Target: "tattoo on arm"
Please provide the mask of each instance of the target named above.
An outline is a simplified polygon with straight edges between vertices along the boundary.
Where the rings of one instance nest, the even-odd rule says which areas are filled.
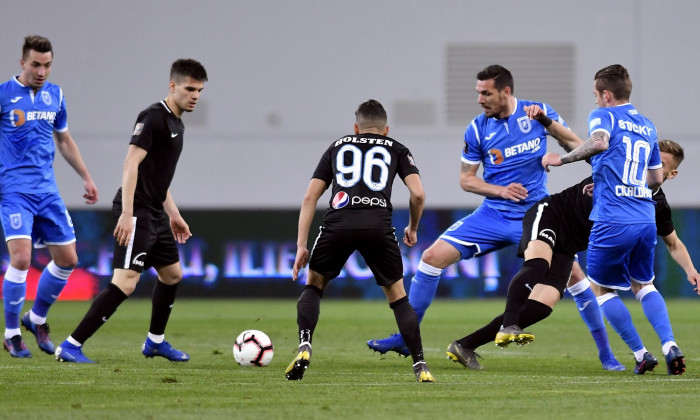
[[[561,155],[561,160],[564,164],[586,159],[599,153],[607,148],[607,141],[609,137],[608,134],[602,131],[597,131],[591,135],[591,136],[584,144],[570,152],[562,156]]]
[[[470,164],[463,162],[461,164],[461,172],[464,173],[469,172],[473,169],[471,168],[478,168],[479,165]]]

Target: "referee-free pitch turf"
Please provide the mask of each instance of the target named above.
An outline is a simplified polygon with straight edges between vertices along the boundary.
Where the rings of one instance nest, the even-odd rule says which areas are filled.
[[[296,353],[296,300],[177,300],[165,338],[192,357],[188,363],[174,363],[161,358],[145,359],[140,352],[149,325],[150,301],[142,299],[126,300],[113,317],[85,344],[85,354],[98,363],[90,366],[56,362],[54,357],[40,352],[32,335],[23,330],[25,341],[33,354],[33,359],[12,359],[7,352],[0,352],[0,407],[7,418],[86,418],[155,419],[262,418],[279,419],[349,418],[388,419],[413,418],[459,419],[470,418],[605,418],[624,419],[697,418],[697,406],[700,341],[697,324],[700,303],[694,299],[667,301],[676,340],[686,355],[687,371],[683,376],[667,376],[660,344],[636,300],[625,300],[645,345],[661,362],[655,371],[642,376],[633,375],[633,357],[619,337],[608,327],[612,349],[628,370],[621,372],[603,372],[593,342],[571,299],[562,300],[548,319],[528,329],[537,339],[523,348],[513,345],[503,351],[490,343],[478,349],[484,369],[476,372],[446,359],[445,350],[450,343],[486,323],[503,310],[504,300],[435,300],[422,325],[425,358],[438,383],[417,384],[409,360],[394,354],[380,355],[367,349],[366,340],[384,337],[396,329],[393,315],[385,301],[322,300],[321,317],[314,336],[312,361],[302,381],[286,381],[283,372]],[[270,335],[276,350],[271,364],[265,368],[239,367],[231,356],[234,338],[245,329],[259,329]],[[49,315],[52,338],[57,346],[73,330],[88,308],[88,302],[58,302]]]

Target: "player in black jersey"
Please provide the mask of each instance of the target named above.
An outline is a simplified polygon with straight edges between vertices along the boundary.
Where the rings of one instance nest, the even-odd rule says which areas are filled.
[[[208,78],[205,68],[197,60],[179,59],[172,63],[168,98],[151,106],[139,114],[124,164],[122,184],[113,201],[113,211],[116,221],[113,265],[114,273],[111,283],[96,297],[83,319],[74,331],[56,350],[55,354],[58,361],[92,363],[82,352],[82,346],[107,320],[134,290],[144,268],[154,267],[158,273],[158,279],[153,290],[151,324],[141,352],[147,357],[161,356],[173,361],[188,361],[189,355],[172,347],[164,338],[164,333],[173,305],[178,285],[183,276],[176,242],[184,243],[191,235],[188,225],[181,216],[169,190],[183,145],[184,125],[181,119],[183,113],[193,111]]]
[[[570,289],[580,282],[588,283],[582,272],[569,280],[576,253],[586,249],[592,222],[588,219],[592,206],[592,199],[588,193],[593,179],[589,177],[578,184],[542,200],[536,204],[527,212],[523,222],[523,233],[518,254],[526,258],[523,267],[513,279],[509,287],[505,312],[480,329],[452,343],[448,348],[447,356],[471,369],[482,369],[475,348],[495,340],[498,345],[506,346],[511,342],[525,344],[533,340],[534,336],[520,329],[537,323],[551,314],[553,307],[561,298],[568,281]],[[665,241],[673,258],[687,273],[689,282],[695,286],[695,291],[700,294],[697,287],[700,276],[695,268],[685,247],[676,234],[671,217],[671,211],[663,192],[660,188],[655,194],[657,232]],[[674,178],[682,158],[682,149],[675,142],[665,140],[659,142],[664,168],[664,180]],[[683,354],[676,354],[668,361],[669,373],[680,374],[684,369]],[[624,366],[617,362],[608,347],[610,359],[600,358],[606,370],[623,370]],[[608,345],[604,325],[602,329],[604,347]],[[633,291],[638,294],[640,289],[648,288],[654,285],[646,285]],[[597,343],[596,330],[590,329]],[[680,152],[680,159],[675,158]]]
[[[301,380],[310,362],[312,337],[319,318],[322,293],[329,281],[336,277],[351,254],[356,250],[362,255],[385,294],[413,359],[413,370],[419,382],[435,382],[424,361],[418,318],[408,300],[403,284],[403,264],[392,221],[391,191],[394,178],[398,175],[409,189],[409,225],[404,229],[403,242],[411,248],[417,241],[417,231],[424,204],[424,193],[418,169],[408,148],[388,136],[387,115],[382,105],[375,100],[370,100],[357,107],[354,134],[343,137],[333,142],[323,155],[314,173],[303,200],[299,218],[296,258],[293,269],[293,279],[297,280],[301,269],[309,263],[306,285],[297,303],[297,319],[300,341],[297,355],[287,368],[285,374],[287,380]],[[312,220],[318,200],[332,184],[332,196],[311,253],[307,248],[307,241]]]

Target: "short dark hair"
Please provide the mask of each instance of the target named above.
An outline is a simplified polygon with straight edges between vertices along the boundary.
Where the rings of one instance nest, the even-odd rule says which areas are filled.
[[[387,114],[381,103],[374,99],[370,99],[360,105],[355,113],[357,126],[364,128],[373,127],[379,129],[384,129],[387,124]]]
[[[495,88],[499,91],[502,91],[506,86],[510,87],[511,93],[514,93],[514,80],[510,71],[501,65],[493,64],[480,71],[476,76],[477,80],[482,81],[493,79]]]
[[[616,100],[629,100],[632,89],[632,83],[627,69],[623,66],[618,64],[614,64],[606,67],[600,70],[596,73],[594,78],[595,82],[595,87],[600,94],[605,90],[612,92]]]
[[[22,58],[25,59],[28,57],[30,49],[40,53],[45,53],[49,52],[53,55],[52,45],[49,39],[42,36],[36,35],[29,35],[25,37],[23,46],[22,51]]]
[[[673,156],[673,160],[676,162],[676,166],[680,165],[684,158],[684,151],[682,147],[677,143],[671,140],[666,139],[658,141],[660,151],[671,154]]]
[[[202,64],[198,61],[193,59],[186,59],[182,58],[175,61],[171,66],[170,79],[173,80],[178,80],[185,77],[190,77],[195,80],[204,82],[208,81],[208,78],[206,70]]]

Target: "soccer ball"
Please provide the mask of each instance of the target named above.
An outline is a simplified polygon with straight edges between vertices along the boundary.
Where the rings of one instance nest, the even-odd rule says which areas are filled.
[[[242,366],[255,366],[262,367],[268,365],[272,360],[274,352],[273,345],[269,337],[263,332],[256,330],[246,330],[238,335],[233,346],[233,355],[238,364]]]

